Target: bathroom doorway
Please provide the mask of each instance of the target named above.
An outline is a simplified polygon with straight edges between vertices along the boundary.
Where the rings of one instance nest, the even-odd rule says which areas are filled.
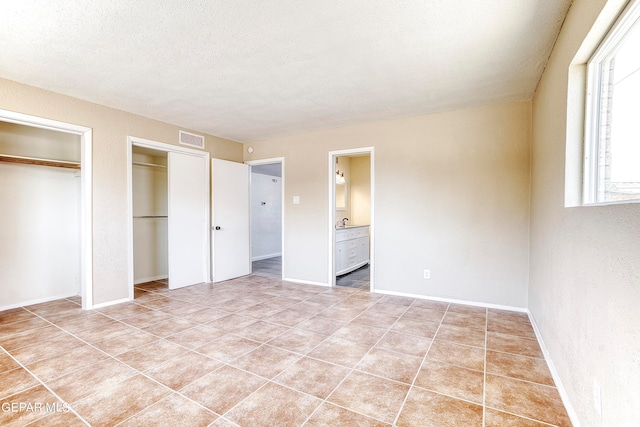
[[[374,151],[372,147],[329,152],[329,184],[330,216],[329,233],[330,237],[329,252],[330,265],[329,282],[332,286],[355,288],[370,291],[375,289],[373,281],[374,275],[373,249],[374,235],[374,190]]]
[[[280,279],[284,278],[283,263],[284,197],[284,158],[277,158],[248,162],[250,169],[250,214],[252,275]]]

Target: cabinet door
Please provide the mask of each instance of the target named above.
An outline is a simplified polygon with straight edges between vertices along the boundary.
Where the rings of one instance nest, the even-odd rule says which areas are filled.
[[[335,268],[336,274],[340,272],[346,268],[347,250],[347,241],[336,242],[335,253]]]
[[[358,262],[368,262],[370,257],[369,248],[369,238],[368,236],[366,237],[362,237],[358,239]]]

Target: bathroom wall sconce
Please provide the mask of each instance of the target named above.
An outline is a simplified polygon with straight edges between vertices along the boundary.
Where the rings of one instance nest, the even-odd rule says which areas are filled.
[[[345,184],[345,182],[344,173],[340,173],[339,169],[338,171],[339,160],[337,156],[336,158],[336,184]]]

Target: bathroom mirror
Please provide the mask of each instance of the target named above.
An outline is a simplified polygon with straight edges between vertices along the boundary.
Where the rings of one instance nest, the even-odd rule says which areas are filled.
[[[337,210],[347,210],[347,183],[336,183],[336,189],[335,193],[336,197],[336,201],[335,205]]]

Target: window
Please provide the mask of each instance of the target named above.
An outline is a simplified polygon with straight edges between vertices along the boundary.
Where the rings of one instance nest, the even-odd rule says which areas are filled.
[[[640,201],[640,0],[633,0],[606,36],[588,63],[585,139],[584,188],[583,203],[587,204],[632,201]]]

